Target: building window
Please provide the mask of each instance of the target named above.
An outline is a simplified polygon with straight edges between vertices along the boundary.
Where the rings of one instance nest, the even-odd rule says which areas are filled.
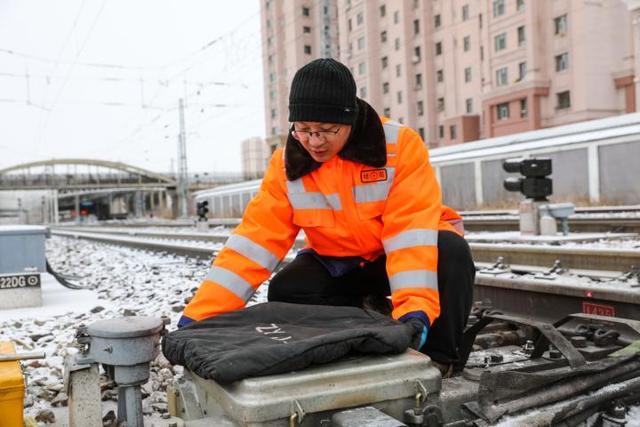
[[[413,9],[418,9],[421,0],[413,0]]]
[[[303,33],[307,34],[311,33],[311,27],[307,26],[304,26],[303,29]]]
[[[484,59],[484,50],[483,46],[480,46],[480,60],[483,61]]]
[[[414,56],[413,61],[414,63],[418,63],[421,59],[421,51],[420,46],[416,46],[415,48],[414,46]]]
[[[556,72],[559,72],[565,70],[569,67],[569,59],[568,52],[566,52],[559,55],[555,56],[555,64]]]
[[[399,123],[402,124],[404,123],[404,119],[403,117],[399,117],[398,120]]]
[[[364,75],[365,73],[366,68],[365,63],[359,63],[358,69],[359,73],[359,75]]]
[[[568,25],[567,22],[567,15],[565,14],[554,18],[554,30],[556,35],[562,35],[566,34]]]
[[[363,22],[363,16],[362,12],[360,12],[356,15],[356,19],[357,25],[361,25]]]
[[[463,39],[463,48],[464,52],[466,52],[470,50],[470,36],[465,36]]]
[[[271,90],[270,93],[270,100],[273,101],[275,100],[275,91]]]
[[[518,11],[524,11],[525,7],[525,1],[523,0],[517,0],[516,3],[517,12]]]
[[[435,28],[439,28],[441,25],[441,16],[440,14],[436,14],[434,17],[434,26]]]
[[[359,51],[360,50],[364,49],[365,45],[365,41],[364,37],[359,37],[357,43]]]
[[[517,28],[517,30],[518,46],[522,46],[524,45],[526,41],[525,28],[524,26],[521,26]]]
[[[402,69],[400,64],[396,65],[396,77],[401,77],[402,72],[401,69]]]
[[[397,94],[397,102],[398,104],[402,104],[402,99],[403,99],[402,95],[402,91],[398,91]]]
[[[348,31],[351,32],[352,30],[352,21],[350,17],[348,20]]]
[[[528,117],[527,98],[523,98],[519,100],[520,108],[520,116],[521,118],[525,118]]]
[[[396,51],[400,49],[400,40],[401,39],[397,38],[395,40],[395,49]]]
[[[365,97],[366,99],[367,95],[366,86],[365,88],[364,86],[360,88],[360,97],[364,99]]]
[[[424,114],[424,112],[423,101],[418,101],[417,104],[417,115],[419,116],[423,116]]]
[[[570,91],[562,91],[564,92],[557,93],[557,105],[556,109],[566,109],[570,108],[571,104],[570,99]]]
[[[304,7],[303,5],[302,10],[302,15],[308,17],[310,16],[310,8],[308,7]]]
[[[441,55],[442,53],[442,42],[437,42],[435,45],[435,49],[436,55]]]
[[[386,56],[381,58],[381,64],[383,69],[386,69],[388,66],[388,57]]]
[[[502,103],[497,105],[496,109],[497,113],[497,119],[500,120],[504,120],[508,119],[510,115],[509,112],[509,103]]]
[[[450,125],[450,138],[451,140],[455,140],[457,138],[456,125]]]
[[[383,110],[383,115],[386,117],[390,117],[391,113],[390,114],[390,109],[389,107],[385,107]]]
[[[380,17],[382,17],[386,16],[386,5],[382,4],[379,9],[380,13]]]
[[[443,82],[444,78],[443,70],[441,69],[440,69],[436,71],[436,79],[438,83]]]
[[[422,74],[419,73],[415,75],[415,86],[416,90],[418,90],[422,88]]]
[[[445,109],[445,101],[444,97],[441,97],[437,99],[437,108],[438,112],[443,112]]]
[[[398,24],[399,22],[399,11],[395,11],[393,15],[393,18],[394,24]]]
[[[424,142],[425,135],[423,126],[422,128],[421,126],[418,130],[418,132],[420,136],[420,137]]]
[[[502,68],[496,70],[496,86],[504,86],[508,84],[508,70],[507,66]]]
[[[438,134],[440,139],[444,138],[444,127],[443,125],[439,125],[438,128]]]
[[[274,136],[277,134],[277,129],[276,127],[272,127],[271,130],[271,135]]]
[[[472,98],[468,98],[465,100],[466,112],[468,114],[472,114],[473,110],[473,103]]]
[[[472,71],[471,67],[466,67],[464,70],[464,77],[465,83],[467,83],[471,82],[472,78]]]
[[[505,12],[505,1],[503,0],[494,0],[493,3],[493,17],[496,18],[503,15]]]
[[[526,62],[522,62],[518,64],[518,81],[520,81],[524,80],[526,73]]]
[[[271,109],[271,117],[272,119],[276,117],[276,111],[275,109]]]
[[[387,31],[383,31],[380,33],[380,37],[381,43],[386,43],[387,41]]]
[[[311,46],[309,45],[304,45],[304,53],[308,55],[311,55]]]
[[[414,35],[418,35],[420,32],[420,21],[417,19],[416,18],[413,22]]]
[[[502,33],[494,37],[495,51],[497,52],[506,49],[506,33]]]
[[[469,5],[464,5],[462,8],[462,19],[463,21],[467,21],[469,18]]]
[[[387,94],[389,91],[389,84],[388,82],[384,82],[382,86],[383,94]]]

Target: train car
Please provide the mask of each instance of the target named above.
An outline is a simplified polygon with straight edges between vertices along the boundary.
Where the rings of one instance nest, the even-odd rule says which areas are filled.
[[[518,196],[504,190],[503,181],[507,175],[501,167],[502,162],[509,158],[538,156],[551,158],[553,162],[553,201],[568,201],[585,204],[640,204],[640,172],[636,159],[640,157],[640,112],[625,115],[477,141],[430,150],[431,162],[442,187],[444,203],[458,209],[472,209],[513,205]],[[260,179],[203,191],[194,194],[197,201],[208,200],[211,208],[211,217],[240,217],[247,203],[259,189]]]

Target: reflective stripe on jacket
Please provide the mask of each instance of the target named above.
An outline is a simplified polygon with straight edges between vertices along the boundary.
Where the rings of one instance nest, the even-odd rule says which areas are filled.
[[[293,181],[287,181],[282,149],[276,150],[257,194],[247,206],[242,221],[215,260],[211,269],[184,313],[186,317],[198,320],[243,307],[257,287],[268,278],[291,247],[300,229],[304,229],[307,245],[321,255],[341,257],[358,256],[372,261],[385,252],[393,306],[393,318],[398,319],[408,314],[424,313],[431,323],[440,315],[437,273],[438,250],[437,245],[438,230],[449,230],[461,233],[453,224],[461,219],[455,211],[441,204],[440,189],[429,161],[425,145],[415,130],[382,118],[387,146],[387,164],[382,168],[375,168],[335,156],[317,169]]]

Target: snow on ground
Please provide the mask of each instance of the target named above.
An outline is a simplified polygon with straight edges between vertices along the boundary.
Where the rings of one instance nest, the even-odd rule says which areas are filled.
[[[85,291],[78,291],[78,299],[75,303],[75,313],[68,311],[68,307],[60,306],[58,312],[46,309],[47,297],[42,310],[24,309],[22,316],[13,309],[11,316],[0,317],[0,341],[9,339],[15,342],[18,351],[45,351],[47,356],[44,360],[26,361],[22,363],[27,380],[27,392],[25,400],[25,414],[35,416],[43,410],[53,410],[58,416],[58,421],[53,425],[65,425],[62,418],[65,414],[66,396],[63,391],[63,360],[65,355],[76,350],[71,346],[78,325],[91,323],[98,320],[132,315],[160,317],[167,316],[172,320],[169,329],[174,329],[188,298],[198,286],[208,269],[208,261],[171,255],[167,255],[68,238],[54,237],[47,241],[46,255],[56,273],[77,277],[70,282],[91,288],[94,294],[88,298]],[[164,414],[167,409],[165,389],[180,368],[171,367],[164,357],[160,356],[152,364],[151,379],[145,386],[143,406],[147,416]],[[102,398],[114,402],[117,394],[114,389],[104,389]],[[265,301],[267,296],[262,286],[252,301]],[[109,402],[103,402],[103,408],[109,408]]]

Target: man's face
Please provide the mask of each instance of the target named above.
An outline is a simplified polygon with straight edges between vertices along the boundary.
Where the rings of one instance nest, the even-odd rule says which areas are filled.
[[[333,158],[337,153],[341,151],[348,139],[351,129],[350,125],[328,123],[316,122],[293,122],[292,136],[299,141],[315,161],[320,162],[325,162]]]

